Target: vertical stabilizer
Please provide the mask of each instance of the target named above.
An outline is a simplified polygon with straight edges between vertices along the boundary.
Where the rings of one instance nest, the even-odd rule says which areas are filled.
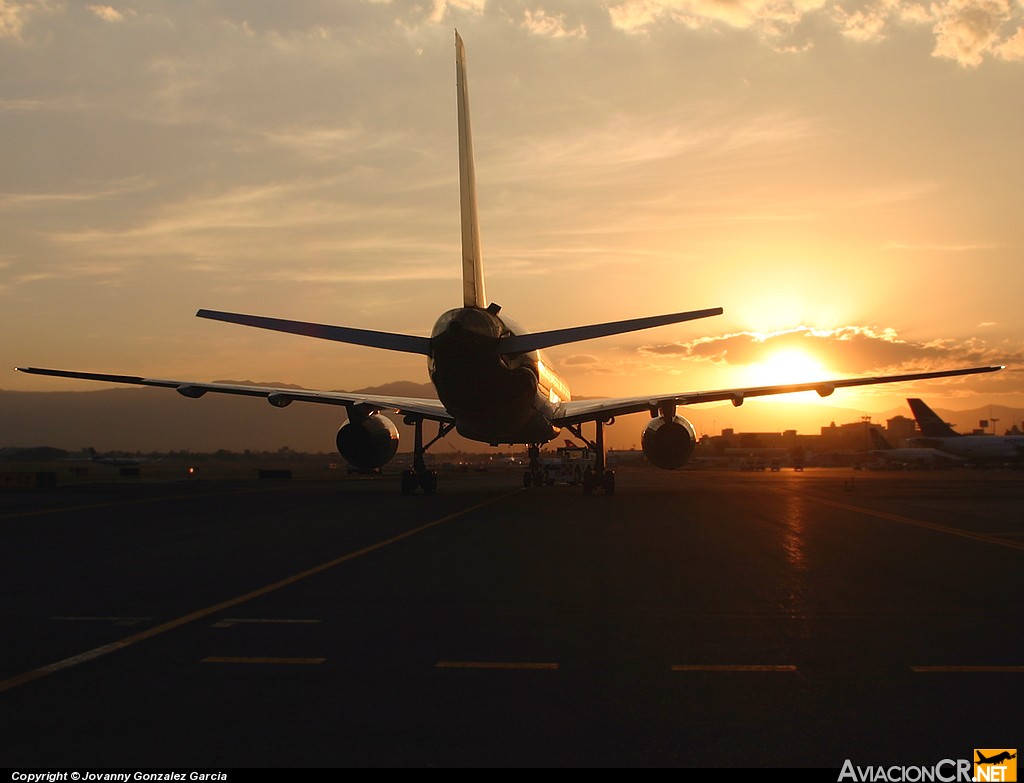
[[[456,50],[458,124],[460,172],[460,189],[464,306],[486,308],[488,304],[484,289],[483,268],[477,208],[474,160],[469,112],[465,51],[463,41],[456,30],[455,34]]]
[[[908,399],[907,400],[923,436],[928,437],[960,437],[960,433],[956,432],[920,399]]]

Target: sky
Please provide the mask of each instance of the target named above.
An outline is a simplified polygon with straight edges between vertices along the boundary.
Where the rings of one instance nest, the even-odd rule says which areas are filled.
[[[439,313],[462,303],[453,30],[466,41],[487,294],[517,321],[534,330],[723,306],[717,318],[551,349],[550,358],[577,396],[623,396],[1002,363],[1009,369],[992,376],[838,392],[823,403],[883,411],[919,395],[937,407],[1024,406],[1024,343],[1021,184],[1024,180],[1024,2],[1017,0],[835,2],[831,0],[478,0],[312,2],[158,0],[104,4],[50,0],[0,0],[0,323],[4,366],[27,365],[204,381],[223,379],[294,383],[311,388],[356,389],[397,380],[428,381],[422,357],[265,332],[194,318],[201,307],[427,336]],[[2,371],[5,390],[88,390],[97,385]]]

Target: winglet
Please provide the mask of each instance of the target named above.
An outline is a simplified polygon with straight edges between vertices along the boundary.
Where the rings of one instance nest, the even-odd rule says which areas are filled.
[[[465,48],[462,40],[456,29],[455,33],[460,176],[460,198],[461,214],[464,306],[486,308],[488,304],[484,288],[483,267],[476,197],[475,169],[469,111]]]

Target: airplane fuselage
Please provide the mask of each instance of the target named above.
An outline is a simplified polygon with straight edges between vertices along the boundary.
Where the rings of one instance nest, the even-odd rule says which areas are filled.
[[[1018,461],[1024,459],[1024,437],[1011,436],[1007,437],[988,435],[960,435],[955,437],[919,437],[911,440],[915,445],[933,448],[969,460],[1008,461]]]
[[[494,349],[500,338],[524,333],[523,329],[509,319],[499,317],[496,308],[463,307],[447,311],[439,317],[432,330],[428,370],[441,402],[454,418],[459,434],[470,439],[493,444],[545,443],[558,436],[560,429],[550,423],[559,405],[571,398],[568,386],[551,368],[539,351],[510,354],[500,354]]]

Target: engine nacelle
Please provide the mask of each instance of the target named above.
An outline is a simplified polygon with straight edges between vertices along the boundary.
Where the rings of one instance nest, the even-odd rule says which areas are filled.
[[[355,422],[349,421],[339,429],[336,438],[336,445],[341,456],[356,469],[369,471],[381,467],[393,458],[398,448],[399,434],[395,425],[386,417],[374,414]]]
[[[649,462],[659,468],[670,470],[678,468],[686,464],[692,456],[696,443],[696,436],[693,426],[685,419],[677,415],[668,420],[659,415],[652,419],[642,434],[642,449]]]

